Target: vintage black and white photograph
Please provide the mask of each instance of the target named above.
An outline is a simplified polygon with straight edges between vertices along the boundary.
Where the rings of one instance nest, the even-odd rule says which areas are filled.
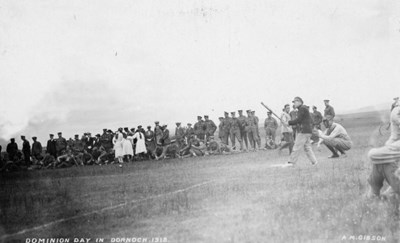
[[[400,242],[400,100],[400,2],[395,0],[149,0],[0,0],[0,242],[43,243],[120,243],[153,242],[161,243],[222,242]]]

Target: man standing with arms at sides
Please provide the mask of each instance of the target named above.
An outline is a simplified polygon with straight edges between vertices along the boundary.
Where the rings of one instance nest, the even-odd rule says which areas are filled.
[[[227,145],[228,145],[229,142],[228,142],[230,134],[231,119],[228,112],[224,112],[224,116],[225,116],[222,123],[223,134],[224,136],[222,142]]]
[[[316,106],[313,106],[313,117],[312,115],[313,121],[313,127],[320,130],[321,128],[322,118],[323,120],[322,114],[318,111]]]
[[[26,139],[24,135],[22,135],[21,138],[22,142],[23,140],[22,150],[24,157],[25,164],[26,166],[30,166],[31,162],[30,159],[31,153],[31,149],[29,141],[27,140]]]
[[[293,101],[294,105],[298,110],[297,119],[288,121],[289,125],[298,125],[299,132],[296,136],[294,147],[289,159],[288,164],[292,166],[296,164],[301,150],[304,149],[308,158],[313,166],[318,163],[314,154],[312,150],[311,143],[312,128],[311,127],[311,117],[308,108],[304,105],[303,100],[299,97],[295,97]]]
[[[67,146],[67,142],[65,138],[61,136],[63,135],[62,134],[60,131],[58,134],[58,139],[56,141],[57,157],[62,155],[65,151]]]
[[[324,99],[325,107],[326,105],[324,112],[324,117],[325,119],[328,115],[332,116],[333,119],[335,117],[335,113],[334,109],[329,103],[330,101],[326,99],[325,101]]]
[[[175,135],[176,140],[179,147],[181,147],[181,146],[184,142],[184,137],[185,133],[183,128],[181,126],[181,122],[176,122]]]
[[[210,136],[214,136],[215,130],[216,132],[217,127],[213,121],[209,119],[209,116],[208,115],[204,115],[205,120],[204,122],[206,126],[206,139],[207,141]]]
[[[248,145],[247,132],[245,128],[246,128],[246,121],[247,117],[243,115],[243,110],[238,110],[239,115],[238,119],[240,123],[241,127],[240,128],[241,138],[244,143],[246,145],[246,149],[248,152],[249,147]]]
[[[202,116],[198,116],[197,119],[198,121],[195,123],[194,128],[195,136],[196,134],[197,138],[204,141],[205,135],[205,128],[203,131],[203,126],[205,125],[203,119],[202,121]]]
[[[232,116],[230,120],[231,121],[230,130],[230,134],[232,146],[233,149],[235,149],[235,138],[239,141],[240,145],[240,149],[242,152],[243,148],[243,143],[241,139],[240,132],[240,121],[235,116],[235,112],[231,112],[231,116]]]
[[[155,139],[156,145],[160,145],[160,140],[162,137],[162,133],[163,133],[161,128],[159,124],[159,121],[155,121],[155,130],[154,128]]]
[[[267,115],[269,116],[265,119],[264,126],[266,134],[266,140],[267,142],[269,138],[272,139],[273,144],[275,145],[276,131],[278,124],[275,118],[272,117],[272,112],[270,111],[268,111]],[[266,146],[267,148],[267,143]]]
[[[252,114],[252,116],[254,120],[255,124],[256,132],[257,136],[255,137],[254,138],[257,144],[259,149],[261,148],[261,139],[259,131],[259,118],[255,115],[255,111],[253,109]]]
[[[40,142],[38,140],[37,142],[37,137],[35,136],[33,137],[32,138],[33,141],[32,146],[32,156],[35,160],[39,161],[43,159],[42,152],[42,146]]]
[[[256,140],[255,142],[256,131],[253,118],[251,112],[251,110],[247,110],[247,115],[248,115],[246,119],[246,128],[247,136],[249,140],[249,142],[253,150],[256,150]]]
[[[15,138],[12,138],[11,137],[10,142],[7,146],[6,151],[8,155],[9,160],[14,161],[15,161],[17,153],[18,153],[18,146],[16,142],[15,144]]]
[[[218,136],[221,142],[223,142],[224,137],[225,135],[224,136],[223,123],[223,119],[224,119],[223,117],[219,117],[219,121],[218,132]]]
[[[151,126],[147,126],[147,130],[144,135],[145,137],[145,142],[147,153],[149,157],[151,156],[155,157],[155,153],[156,147],[154,133],[151,129]]]
[[[185,136],[187,141],[189,140],[191,136],[195,134],[194,131],[194,130],[191,123],[187,123],[187,127],[185,132]]]
[[[47,153],[51,155],[55,158],[57,158],[56,139],[55,141],[54,136],[54,134],[50,134],[50,139],[47,141],[46,152]]]

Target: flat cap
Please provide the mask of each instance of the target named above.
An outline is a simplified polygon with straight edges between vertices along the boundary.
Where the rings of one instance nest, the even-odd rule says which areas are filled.
[[[302,98],[298,97],[295,97],[293,101],[291,102],[294,103],[295,101],[299,101],[299,102],[303,103],[303,102]]]
[[[331,115],[326,115],[323,120],[324,121],[328,121],[333,120],[333,116]]]

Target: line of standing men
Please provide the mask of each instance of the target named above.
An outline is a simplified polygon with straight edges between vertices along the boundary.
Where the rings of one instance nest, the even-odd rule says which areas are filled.
[[[231,112],[231,118],[228,112],[224,112],[225,117],[219,117],[220,122],[219,127],[219,137],[224,144],[229,145],[229,138],[230,138],[232,146],[235,150],[236,144],[237,139],[240,145],[240,150],[243,150],[243,140],[246,146],[246,150],[249,150],[249,143],[250,145],[250,149],[257,150],[257,146],[259,150],[261,146],[261,141],[258,127],[259,119],[255,114],[255,111],[247,110],[247,117],[243,115],[243,110],[238,110],[239,116],[240,117],[236,117],[236,112]]]

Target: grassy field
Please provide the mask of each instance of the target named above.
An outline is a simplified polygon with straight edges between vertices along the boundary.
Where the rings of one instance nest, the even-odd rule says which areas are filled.
[[[368,189],[367,180],[371,167],[366,158],[366,153],[371,147],[382,145],[387,137],[378,135],[377,129],[382,119],[378,113],[365,113],[341,116],[341,121],[354,141],[354,148],[348,152],[348,157],[334,160],[326,159],[330,154],[325,147],[320,151],[315,150],[319,164],[313,168],[303,154],[296,168],[280,168],[273,165],[286,163],[288,158],[287,149],[279,156],[277,151],[265,151],[198,158],[140,162],[126,165],[121,168],[115,165],[28,172],[1,176],[0,185],[0,233],[3,241],[23,241],[27,238],[74,237],[95,238],[105,238],[107,242],[116,237],[147,237],[150,243],[152,237],[166,238],[170,242],[353,242],[352,237],[376,236],[385,237],[385,242],[398,242],[400,238],[398,203],[390,201],[366,200],[363,196]]]

